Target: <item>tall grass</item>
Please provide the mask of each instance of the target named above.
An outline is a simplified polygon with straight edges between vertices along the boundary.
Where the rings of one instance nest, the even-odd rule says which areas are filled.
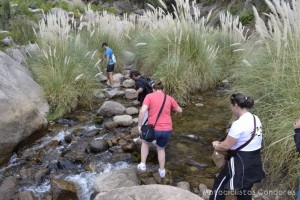
[[[254,8],[254,12],[256,19],[257,40],[247,49],[246,65],[238,71],[239,78],[234,86],[236,90],[243,91],[253,96],[256,100],[255,112],[262,119],[264,131],[264,139],[263,156],[267,177],[266,181],[275,184],[282,184],[286,186],[295,188],[296,178],[299,173],[300,167],[300,160],[293,141],[293,123],[299,117],[300,106],[299,102],[300,96],[299,90],[300,86],[300,28],[299,30],[300,20],[299,12],[300,6],[300,1],[292,1],[288,3],[278,0],[266,1],[272,13],[267,14],[268,21],[265,23]]]
[[[44,89],[51,107],[50,119],[60,117],[80,105],[90,105],[92,98],[92,88],[94,88],[96,82],[93,78],[93,76],[96,72],[94,67],[95,61],[91,59],[91,52],[88,51],[84,43],[81,42],[79,33],[77,32],[74,19],[70,18],[62,12],[58,12],[57,14],[48,14],[45,19],[40,21],[39,26],[39,33],[37,33],[40,55],[30,58],[30,66],[35,76],[37,81]]]
[[[209,21],[211,13],[206,17],[201,17],[199,9],[195,6],[195,2],[177,0],[172,13],[165,11],[166,6],[162,3],[162,8],[153,8],[137,19],[137,26],[140,32],[132,37],[137,59],[138,66],[145,75],[154,75],[158,79],[163,79],[167,91],[173,95],[181,103],[187,103],[189,99],[190,94],[201,91],[204,91],[215,86],[218,81],[224,77],[223,72],[234,66],[229,66],[227,62],[233,63],[240,57],[222,57],[217,55],[224,55],[225,50],[219,51],[220,48],[227,47],[227,51],[233,52],[234,48],[229,45],[239,41],[231,34],[234,27],[240,25],[228,20],[224,16],[223,24],[230,27],[231,32],[221,32],[220,29],[213,29],[207,25]],[[223,40],[224,36],[230,40]]]

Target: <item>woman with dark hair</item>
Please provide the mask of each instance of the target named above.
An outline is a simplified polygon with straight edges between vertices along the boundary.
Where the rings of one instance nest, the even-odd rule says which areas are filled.
[[[262,142],[262,127],[260,119],[255,115],[252,114],[248,111],[253,107],[254,103],[253,99],[240,93],[231,95],[230,99],[232,112],[238,119],[232,123],[229,133],[224,141],[213,141],[212,144],[214,149],[218,151],[228,151],[228,160],[215,180],[210,198],[210,200],[224,200],[226,195],[230,191],[236,195],[238,200],[252,200],[252,193],[251,189],[254,183],[260,182],[264,176],[262,165],[260,150]]]
[[[164,178],[166,173],[165,166],[165,148],[168,142],[169,138],[172,134],[172,130],[171,109],[178,113],[182,113],[182,109],[174,99],[174,98],[168,95],[165,96],[162,83],[160,82],[155,83],[153,87],[153,93],[148,94],[145,98],[141,109],[139,114],[138,123],[139,132],[145,115],[148,110],[149,117],[148,120],[148,124],[156,125],[154,128],[155,134],[156,146],[159,164],[159,168],[158,171],[161,178]],[[149,143],[152,143],[153,140],[143,140],[141,147],[141,163],[137,167],[139,171],[146,171],[146,161],[149,151]],[[164,106],[158,120],[157,117],[162,105],[165,97],[166,97]],[[156,118],[157,120],[156,124],[155,124]]]

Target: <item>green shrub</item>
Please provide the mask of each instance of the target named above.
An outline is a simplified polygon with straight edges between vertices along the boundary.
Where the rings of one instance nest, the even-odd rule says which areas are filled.
[[[252,9],[247,10],[240,13],[239,18],[240,16],[240,22],[244,25],[248,25],[253,22],[254,18],[254,15]]]
[[[7,30],[9,25],[9,21],[11,17],[10,5],[9,0],[2,0],[1,13],[2,24],[2,28],[5,30]]]
[[[23,44],[34,43],[36,40],[36,36],[33,30],[34,22],[29,19],[25,16],[22,17],[13,19],[11,22],[9,29],[9,30],[14,41],[18,44]]]

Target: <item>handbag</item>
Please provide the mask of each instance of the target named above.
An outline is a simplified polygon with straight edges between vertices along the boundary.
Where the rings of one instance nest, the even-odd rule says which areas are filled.
[[[223,168],[227,161],[229,157],[231,157],[241,149],[248,145],[251,142],[255,135],[256,131],[256,120],[254,115],[253,114],[254,122],[254,130],[250,133],[252,134],[249,140],[242,145],[235,149],[236,150],[223,151],[219,151],[214,149],[214,150],[211,157],[213,161],[218,168]]]
[[[141,127],[141,129],[140,138],[147,141],[151,141],[155,139],[155,135],[154,128],[159,118],[165,103],[166,99],[166,94],[164,94],[164,99],[161,107],[157,117],[154,125],[152,125],[146,124],[148,120],[148,117],[147,119]]]

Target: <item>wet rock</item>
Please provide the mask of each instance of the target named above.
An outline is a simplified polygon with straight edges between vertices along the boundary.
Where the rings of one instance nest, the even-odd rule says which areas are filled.
[[[79,141],[77,142],[71,143],[71,146],[63,152],[63,157],[70,161],[74,163],[79,162],[83,162],[86,155],[86,153],[85,152],[88,147],[88,142],[84,141]]]
[[[93,187],[95,191],[100,192],[106,192],[117,188],[124,187],[129,187],[133,186],[140,185],[140,181],[138,177],[137,178],[136,169],[134,168],[130,168],[128,169],[124,169],[113,172],[110,172],[97,177],[96,178]]]
[[[22,180],[25,180],[27,182],[33,182],[33,174],[37,171],[32,168],[30,168],[22,167],[22,168],[19,173]]]
[[[179,182],[177,183],[177,187],[178,187],[185,190],[190,191],[191,191],[190,184],[187,182]]]
[[[119,116],[114,116],[113,119],[113,121],[117,123],[118,125],[123,126],[128,126],[132,125],[133,121],[132,117],[129,115],[117,115]]]
[[[126,89],[125,91],[125,95],[126,99],[134,99],[138,97],[138,95],[136,91],[137,90],[131,89]]]
[[[34,200],[38,199],[33,195],[33,193],[29,191],[21,191],[17,193],[16,193],[13,198],[13,200]]]
[[[58,119],[57,122],[58,124],[63,125],[74,126],[77,122],[79,120],[74,119],[60,118],[62,119]]]
[[[129,107],[127,108],[126,109],[126,114],[130,115],[134,115],[139,113],[139,110],[137,108],[133,107]]]
[[[73,138],[74,137],[70,134],[64,136],[64,141],[68,144],[72,142]]]
[[[61,158],[58,160],[58,169],[64,169],[62,170],[67,169],[76,169],[78,168],[77,165],[74,164],[74,163],[67,159]]]
[[[47,168],[51,170],[52,169],[58,169],[58,161],[57,160],[53,160],[48,164]]]
[[[138,137],[139,135],[139,131],[137,126],[133,128],[132,128],[130,132],[131,137],[134,138]]]
[[[38,184],[42,183],[46,178],[48,174],[49,176],[50,170],[46,168],[43,169],[41,169],[37,171],[34,175],[35,182]]]
[[[134,144],[125,144],[127,145],[122,145],[122,149],[126,152],[133,152],[134,150]]]
[[[116,163],[120,161],[129,162],[129,163],[134,162],[134,158],[132,154],[130,153],[115,153],[117,154],[113,154],[111,157],[111,158],[110,162],[112,163]]]
[[[188,165],[194,166],[200,168],[204,168],[208,166],[208,164],[202,163],[197,162],[192,160],[187,160],[185,163]]]
[[[124,113],[126,109],[123,105],[117,102],[113,101],[107,101],[103,103],[103,104],[97,112],[98,115],[109,116],[120,115]]]
[[[78,197],[76,192],[76,188],[74,184],[74,183],[60,179],[52,179],[51,182],[51,190],[53,198],[53,200],[78,200]]]
[[[140,104],[141,103],[137,100],[135,100],[132,102],[134,106],[139,106]]]
[[[106,140],[102,139],[98,140],[95,140],[90,143],[90,151],[93,153],[97,153],[105,151],[109,148],[109,146]]]
[[[49,106],[44,96],[42,88],[32,79],[32,75],[30,71],[3,52],[0,52],[0,80],[1,78],[0,113],[1,117],[0,124],[0,164],[2,164],[8,160],[12,154],[13,151],[16,146],[47,124],[45,116],[49,109]]]
[[[16,178],[12,176],[11,176],[7,178],[2,182],[2,183],[0,187],[0,195],[1,193],[0,198],[2,200],[6,200],[11,198],[14,192],[15,187],[16,189],[17,182],[18,182]]]
[[[109,121],[105,123],[104,122],[104,127],[109,130],[112,130],[116,128],[117,126],[118,128],[118,123],[113,121]]]
[[[86,137],[93,137],[99,133],[101,131],[99,130],[92,130],[88,131],[83,131],[83,136]]]

